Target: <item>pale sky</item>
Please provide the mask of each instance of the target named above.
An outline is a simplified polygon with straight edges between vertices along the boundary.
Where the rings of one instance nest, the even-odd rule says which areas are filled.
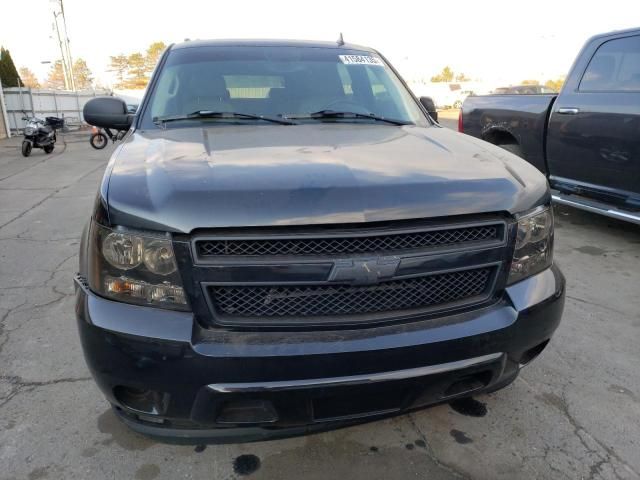
[[[566,73],[583,43],[593,34],[640,26],[640,0],[609,0],[605,2],[569,0],[544,0],[424,1],[337,1],[331,0],[303,1],[266,0],[218,1],[180,0],[176,1],[110,0],[103,2],[80,0],[64,0],[73,58],[84,57],[97,79],[109,84],[113,77],[107,72],[110,55],[143,51],[152,41],[179,42],[185,39],[238,38],[284,38],[334,41],[342,31],[345,41],[370,46],[380,50],[398,69],[407,80],[431,77],[446,65],[475,79],[508,84],[531,78],[543,81]],[[58,60],[60,52],[52,27],[55,0],[0,0],[0,44],[10,50],[17,67],[29,67],[42,81],[51,67],[40,62]]]

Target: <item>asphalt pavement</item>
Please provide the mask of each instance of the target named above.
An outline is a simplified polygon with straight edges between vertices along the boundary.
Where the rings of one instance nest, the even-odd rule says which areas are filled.
[[[76,272],[80,232],[90,213],[96,190],[113,147],[98,152],[89,146],[88,135],[69,135],[50,156],[37,149],[29,159],[20,156],[18,139],[0,140],[0,479],[232,479],[236,478],[269,479],[460,479],[627,479],[640,477],[640,228],[569,208],[556,208],[556,259],[568,277],[567,301],[563,321],[545,352],[508,389],[455,406],[443,405],[387,420],[301,438],[236,445],[177,446],[158,443],[130,431],[117,420],[91,378],[84,361],[76,331],[72,277]],[[443,125],[455,126],[455,112],[441,116]]]

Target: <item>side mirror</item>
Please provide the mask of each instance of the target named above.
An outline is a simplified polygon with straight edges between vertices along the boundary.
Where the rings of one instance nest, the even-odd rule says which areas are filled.
[[[438,114],[436,108],[435,103],[432,98],[427,96],[422,96],[424,97],[420,97],[420,101],[423,106],[427,111],[433,120],[438,121]]]
[[[83,113],[84,119],[88,124],[99,127],[120,130],[128,130],[134,117],[128,113],[127,104],[121,99],[114,97],[97,97],[88,101],[83,108]]]

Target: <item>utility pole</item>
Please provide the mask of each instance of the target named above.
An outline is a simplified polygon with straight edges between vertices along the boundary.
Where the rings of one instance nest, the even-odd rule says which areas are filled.
[[[63,70],[64,81],[65,89],[68,90],[70,89],[69,74],[67,66],[66,58],[65,53],[60,35],[60,32],[58,26],[57,20],[57,16],[56,12],[53,12],[54,20],[54,25],[56,32],[61,53],[61,58]]]
[[[68,38],[68,33],[65,14],[64,11],[63,0],[59,0],[60,7],[63,21],[64,33],[65,38],[67,55],[69,66],[69,73],[71,85],[72,90],[76,91],[75,84],[75,80],[73,70],[73,62],[71,54],[69,36]]]
[[[70,41],[69,41],[65,15],[64,11],[63,0],[51,0],[52,3],[56,3],[61,10],[57,13],[54,6],[54,23],[57,35],[62,58],[63,67],[65,79],[65,89],[75,91],[75,81],[73,71],[73,64],[70,47]],[[63,33],[64,41],[61,37],[60,30],[58,23],[58,16],[62,16],[63,29],[64,29]]]

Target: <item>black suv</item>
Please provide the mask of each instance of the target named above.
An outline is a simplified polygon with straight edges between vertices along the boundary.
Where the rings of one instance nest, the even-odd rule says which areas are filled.
[[[516,378],[520,368],[542,352],[560,321],[564,300],[564,277],[552,261],[553,219],[546,177],[523,160],[495,146],[438,126],[430,98],[416,99],[389,63],[374,49],[339,43],[264,41],[199,41],[170,46],[161,58],[136,116],[127,113],[127,106],[115,97],[98,98],[85,105],[85,120],[99,127],[130,130],[108,164],[81,246],[76,311],[85,356],[96,381],[122,420],[135,430],[160,437],[239,441],[300,434],[375,418],[504,387]]]

